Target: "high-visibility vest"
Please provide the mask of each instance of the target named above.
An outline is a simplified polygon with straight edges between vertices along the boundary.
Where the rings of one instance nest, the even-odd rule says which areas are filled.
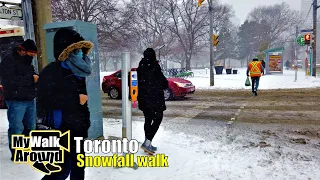
[[[250,76],[253,77],[261,77],[261,72],[262,74],[261,69],[261,62],[259,61],[254,61],[250,62],[249,66],[250,72]]]

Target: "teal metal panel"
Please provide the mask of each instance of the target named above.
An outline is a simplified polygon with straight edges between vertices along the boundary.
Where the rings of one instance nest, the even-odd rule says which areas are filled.
[[[275,48],[271,48],[264,51],[266,53],[279,52],[283,52],[284,51],[284,47],[279,47]]]
[[[53,53],[53,39],[56,31],[61,28],[70,28],[75,30],[81,34],[85,39],[94,43],[94,47],[90,53],[89,56],[92,62],[92,74],[86,79],[88,95],[89,99],[88,104],[90,110],[90,114],[91,126],[89,130],[89,138],[97,138],[103,136],[103,126],[102,109],[102,105],[100,87],[100,72],[98,46],[97,29],[96,25],[81,21],[77,20],[73,20],[71,21],[59,22],[47,24],[43,27],[46,31],[46,44],[48,61],[49,63],[55,61]]]

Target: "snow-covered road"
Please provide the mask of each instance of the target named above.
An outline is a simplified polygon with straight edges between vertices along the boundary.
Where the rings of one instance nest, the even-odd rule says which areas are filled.
[[[114,169],[116,168],[86,168],[86,179],[99,180],[119,180],[128,179],[133,180],[148,179],[153,180],[172,179],[176,180],[201,179],[219,179],[228,180],[243,179],[248,180],[253,179],[270,180],[268,179],[283,180],[288,179],[303,180],[310,179],[317,180],[320,176],[320,142],[319,137],[308,137],[308,144],[294,144],[290,142],[290,138],[301,137],[300,135],[293,134],[294,130],[308,129],[310,131],[320,131],[315,127],[303,127],[271,125],[265,125],[239,124],[235,123],[233,127],[228,128],[225,122],[219,121],[197,120],[185,118],[176,118],[172,119],[165,119],[154,140],[154,145],[158,146],[159,153],[163,153],[168,156],[169,168],[140,168],[137,170],[126,168]],[[5,110],[0,110],[0,118],[1,124],[0,128],[1,138],[0,151],[1,171],[1,175],[0,179],[9,180],[20,180],[25,178],[34,180],[39,179],[43,176],[34,170],[28,165],[18,165],[14,164],[10,161],[7,141],[7,123]],[[104,136],[121,136],[121,120],[113,119],[104,119]],[[144,138],[143,127],[143,119],[136,117],[133,123],[133,138],[142,141]],[[259,142],[264,142],[272,147],[259,147]],[[142,151],[137,153],[141,155],[145,155]]]

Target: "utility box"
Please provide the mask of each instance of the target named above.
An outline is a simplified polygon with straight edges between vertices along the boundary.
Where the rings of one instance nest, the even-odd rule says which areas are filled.
[[[61,28],[69,28],[74,30],[81,34],[84,38],[86,40],[90,41],[94,43],[94,47],[88,56],[92,62],[92,74],[86,78],[87,89],[88,95],[89,101],[88,99],[88,104],[90,112],[90,116],[91,126],[89,130],[89,139],[103,138],[103,126],[102,109],[102,105],[100,87],[100,72],[98,47],[97,30],[96,25],[81,21],[77,20],[72,20],[70,21],[58,22],[46,24],[43,29],[46,31],[46,51],[48,60],[48,64],[55,61],[53,50],[54,50],[53,42],[55,33]]]

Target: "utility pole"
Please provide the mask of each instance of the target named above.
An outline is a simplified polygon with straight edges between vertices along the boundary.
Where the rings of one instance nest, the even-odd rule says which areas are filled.
[[[38,50],[38,57],[37,55],[39,72],[48,64],[46,53],[46,43],[45,30],[43,30],[44,25],[52,22],[52,17],[51,0],[32,0],[32,9],[34,13],[33,17],[34,25],[35,37]]]
[[[210,86],[214,86],[214,74],[213,67],[214,69],[213,51],[214,53],[213,48],[213,43],[212,45],[213,39],[213,3],[212,1],[214,0],[208,0],[209,7],[210,23],[209,21],[210,25],[209,35],[210,37]]]
[[[297,55],[298,57],[297,53],[298,55],[298,44],[296,42],[297,37],[298,39],[299,34],[299,30],[298,26],[296,26],[296,30],[295,39],[294,44],[295,42],[295,60],[299,59],[298,58]]]
[[[317,10],[319,7],[317,3],[318,0],[314,0],[313,3],[313,39],[312,37],[313,41],[312,46],[313,51],[312,68],[312,76],[316,77],[316,65],[317,61],[316,56],[317,49],[316,49],[317,31]]]
[[[294,82],[298,81],[297,80],[297,70],[298,72],[297,61],[298,57],[297,56],[298,52],[297,54],[298,49],[298,45],[297,42],[294,41],[295,45],[295,52],[294,50],[295,56],[293,64],[294,63],[295,74],[295,78]],[[296,33],[295,40],[297,39],[299,34],[299,29],[297,25],[296,28]]]

